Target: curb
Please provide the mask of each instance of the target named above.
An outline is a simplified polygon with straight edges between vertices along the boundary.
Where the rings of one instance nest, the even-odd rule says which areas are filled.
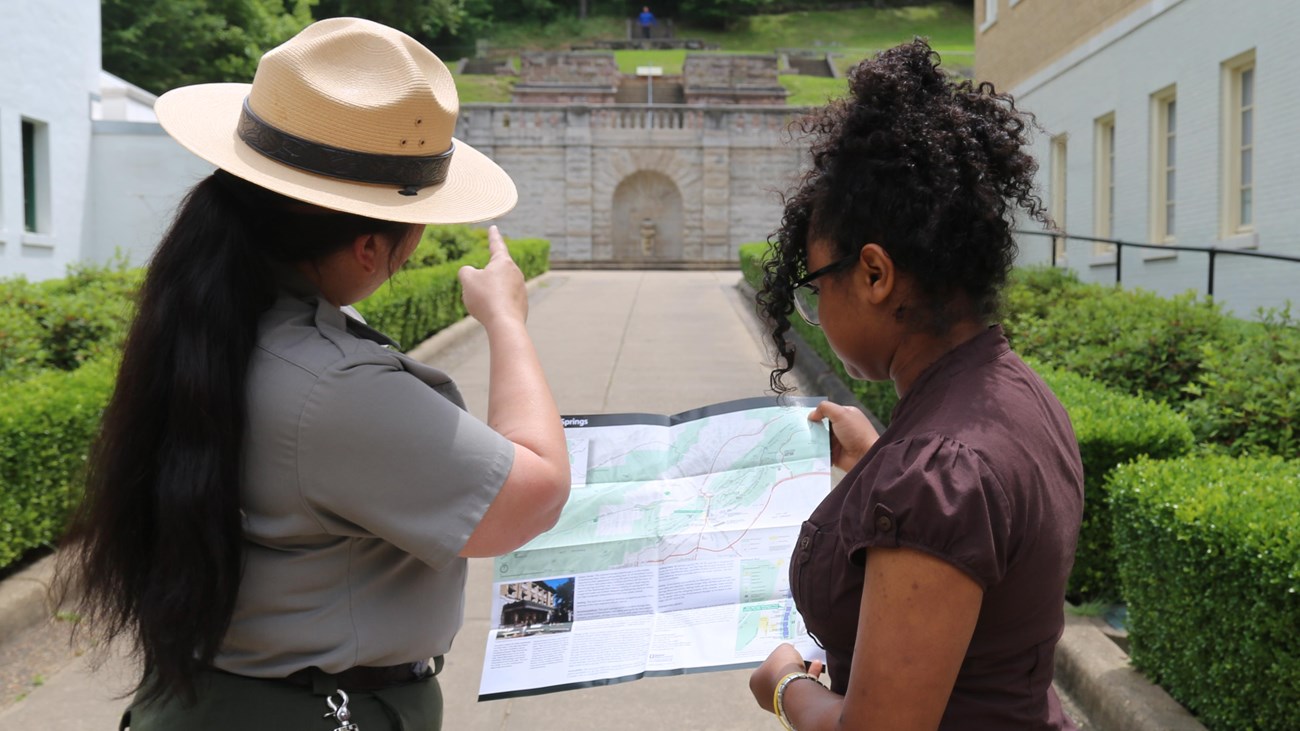
[[[41,559],[37,562],[0,582],[0,645],[5,644],[21,633],[51,618],[54,612],[49,593],[54,579],[56,556],[51,555]]]
[[[1091,722],[1103,731],[1206,731],[1205,727],[1161,688],[1150,682],[1131,666],[1128,655],[1103,632],[1101,619],[1067,614],[1064,632],[1056,648],[1055,663],[1056,682],[1078,703]]]

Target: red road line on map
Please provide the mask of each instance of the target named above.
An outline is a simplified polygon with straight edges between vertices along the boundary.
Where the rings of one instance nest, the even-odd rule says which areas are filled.
[[[740,534],[737,538],[730,543],[718,549],[704,548],[698,545],[702,536],[697,534],[696,547],[682,554],[671,554],[662,559],[647,560],[646,563],[664,563],[673,558],[691,555],[699,551],[718,553],[728,550],[745,538],[747,534],[754,526],[770,504],[771,499],[777,487],[786,482],[806,476],[821,475],[831,475],[829,471],[824,472],[807,472],[781,479],[774,483],[763,506],[756,514],[753,520]]]

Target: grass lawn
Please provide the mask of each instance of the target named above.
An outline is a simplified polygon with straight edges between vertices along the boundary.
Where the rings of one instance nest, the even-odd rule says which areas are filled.
[[[733,29],[725,32],[687,30],[678,34],[684,37],[695,37],[719,43],[724,49],[750,49],[761,52],[772,52],[779,48],[823,48],[832,51],[863,56],[872,51],[890,47],[910,40],[917,35],[926,36],[936,50],[974,53],[974,30],[971,10],[946,3],[937,3],[932,5],[900,8],[863,8],[835,11],[806,11],[749,17]]]
[[[847,90],[847,79],[841,78],[837,79],[833,78],[802,76],[795,74],[780,75],[780,83],[791,93],[785,102],[791,106],[819,106],[823,105],[832,98],[842,96]]]
[[[517,80],[516,76],[504,76],[481,74],[462,74],[454,77],[460,103],[484,102],[503,103],[511,101],[511,92]]]
[[[546,24],[530,23],[495,23],[489,35],[492,49],[531,50],[564,50],[573,45],[578,45],[600,39],[617,39],[626,37],[625,19],[620,17],[592,17],[580,22],[575,16]]]

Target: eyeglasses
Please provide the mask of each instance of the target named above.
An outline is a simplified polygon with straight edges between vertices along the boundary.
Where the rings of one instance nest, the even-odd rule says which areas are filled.
[[[848,268],[859,259],[859,254],[855,253],[812,272],[793,283],[793,298],[796,311],[809,325],[820,326],[819,311],[819,299],[820,289],[812,283],[822,276]]]

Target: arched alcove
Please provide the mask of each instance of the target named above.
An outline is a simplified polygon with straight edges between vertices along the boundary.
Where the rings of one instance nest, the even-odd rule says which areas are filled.
[[[680,261],[683,257],[683,212],[682,195],[676,184],[667,176],[657,171],[641,170],[623,179],[615,189],[613,196],[611,231],[614,259],[620,261]]]

